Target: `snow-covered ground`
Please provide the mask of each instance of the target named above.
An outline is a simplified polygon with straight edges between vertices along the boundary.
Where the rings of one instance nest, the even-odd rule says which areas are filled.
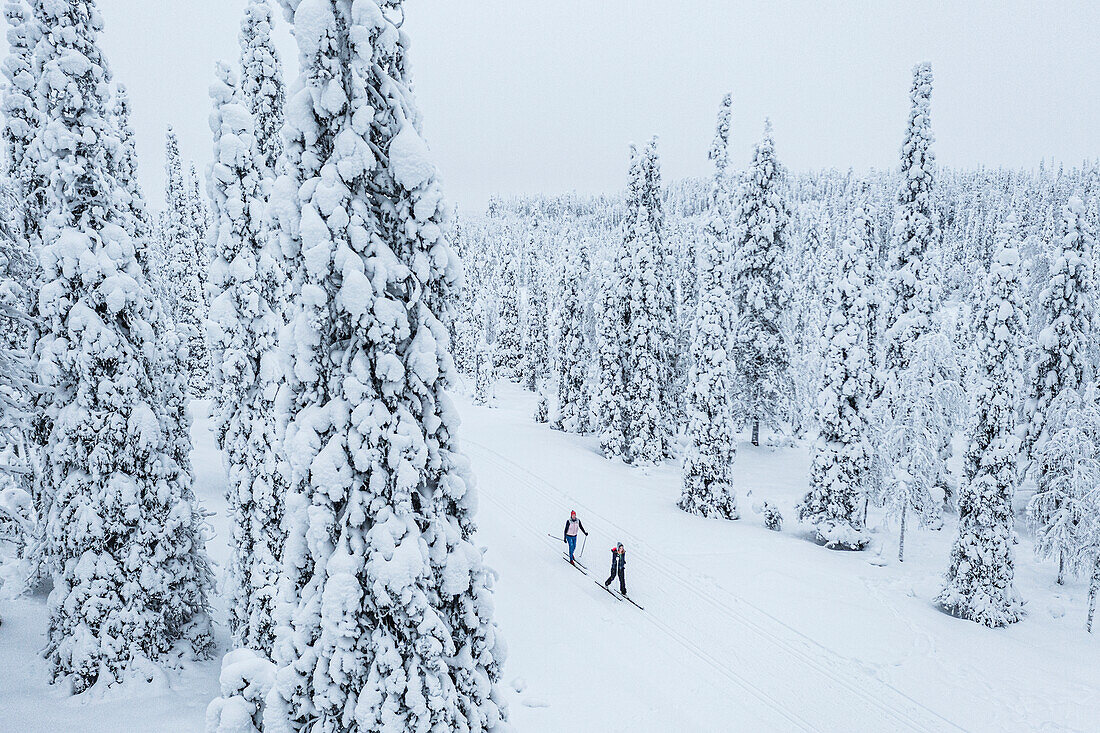
[[[488,547],[488,562],[499,572],[496,611],[510,650],[505,676],[516,730],[525,733],[572,731],[954,731],[1096,730],[1100,719],[1100,642],[1084,633],[1085,584],[1054,585],[1052,568],[1035,562],[1026,536],[1017,549],[1017,587],[1028,601],[1029,618],[1007,629],[989,630],[942,614],[933,604],[955,528],[950,520],[941,531],[918,530],[908,538],[906,563],[897,564],[894,532],[879,533],[870,552],[836,553],[817,547],[793,520],[793,506],[805,490],[808,456],[806,449],[740,446],[735,473],[743,518],[736,522],[703,520],[678,511],[679,476],[673,464],[645,472],[603,460],[592,438],[564,435],[532,422],[534,396],[502,382],[497,408],[474,407],[461,398],[463,443],[479,480],[481,543]],[[201,731],[206,703],[217,693],[218,660],[190,665],[151,684],[70,698],[45,684],[46,668],[38,653],[44,639],[44,596],[0,601],[0,731]],[[228,558],[221,463],[207,429],[206,403],[195,404],[197,493],[212,515],[208,551],[221,564]],[[589,578],[563,563],[559,534],[570,509],[576,509],[590,534],[583,553]],[[645,611],[614,598],[594,584],[607,576],[611,545],[618,540],[627,545],[627,588]],[[751,504],[765,498],[783,510],[787,523],[780,534],[766,529]]]

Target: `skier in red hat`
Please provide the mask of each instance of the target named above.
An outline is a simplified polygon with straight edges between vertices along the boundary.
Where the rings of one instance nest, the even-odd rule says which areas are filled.
[[[586,537],[588,535],[577,515],[576,510],[570,512],[570,517],[566,523],[564,533],[564,540],[568,546],[569,562],[574,565],[574,554],[577,542],[578,532],[583,532]]]

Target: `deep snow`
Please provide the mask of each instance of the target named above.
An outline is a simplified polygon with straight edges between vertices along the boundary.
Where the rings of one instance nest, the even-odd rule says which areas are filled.
[[[897,564],[895,530],[878,530],[870,551],[846,554],[817,547],[794,521],[793,507],[804,491],[809,460],[806,447],[740,447],[734,473],[743,519],[733,522],[699,519],[678,511],[679,473],[672,463],[646,472],[602,459],[595,438],[565,435],[531,421],[536,399],[513,384],[499,384],[497,407],[477,407],[458,399],[464,422],[460,435],[478,478],[480,541],[497,573],[496,612],[510,650],[505,675],[515,730],[527,733],[571,731],[970,730],[974,731],[1095,730],[1100,716],[1100,673],[1095,662],[1100,641],[1084,633],[1085,584],[1077,579],[1059,589],[1051,566],[1034,561],[1026,535],[1017,547],[1017,587],[1028,602],[1029,617],[1008,629],[991,630],[945,615],[934,606],[955,526],[951,519],[941,531],[917,530],[907,538],[906,563]],[[46,685],[46,663],[37,657],[45,632],[44,596],[0,601],[0,731],[201,731],[206,704],[217,694],[218,659],[170,672],[153,683],[71,697]],[[222,573],[229,556],[221,460],[212,444],[205,401],[194,404],[196,491],[211,515],[208,549]],[[576,509],[590,533],[582,554],[592,577],[584,577],[562,561],[559,534],[570,509]],[[608,574],[611,545],[618,540],[627,545],[627,588],[647,611],[616,600],[594,585]],[[750,507],[764,498],[778,506],[787,518],[783,532],[769,532]],[[228,643],[223,625],[217,641]]]

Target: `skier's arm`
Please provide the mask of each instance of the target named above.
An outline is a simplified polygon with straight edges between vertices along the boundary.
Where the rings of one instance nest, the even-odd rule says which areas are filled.
[[[563,542],[567,542],[568,530],[569,525],[569,521],[567,520],[563,530]]]
[[[583,532],[587,537],[588,533],[583,526],[583,521],[582,523],[579,519],[578,521],[578,525],[581,532]]]

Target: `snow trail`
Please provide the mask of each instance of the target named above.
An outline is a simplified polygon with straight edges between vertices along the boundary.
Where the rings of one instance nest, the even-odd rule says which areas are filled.
[[[859,660],[845,658],[748,601],[711,582],[714,592],[689,579],[693,574],[690,569],[557,486],[485,444],[465,438],[462,445],[479,454],[478,473],[482,478],[481,495],[537,534],[545,533],[487,492],[486,470],[480,459],[487,459],[494,468],[544,499],[546,511],[555,512],[568,505],[614,529],[627,543],[633,559],[628,574],[628,585],[646,587],[642,597],[647,603],[646,620],[660,631],[683,645],[687,650],[781,714],[792,725],[805,730],[846,730],[853,720],[895,723],[895,727],[920,731],[965,729],[878,677],[867,673]],[[657,590],[669,580],[709,605],[712,618],[716,614],[752,632],[755,642],[743,635],[731,644],[715,630],[725,627],[719,623],[710,628],[704,623],[691,626],[707,646],[703,648],[663,619],[684,617],[684,604],[669,593]],[[750,664],[769,681],[762,688],[717,659],[709,650],[720,646],[731,658]],[[857,683],[843,677],[852,674],[873,687],[875,694],[861,689]],[[706,621],[706,616],[696,603],[691,606],[692,620]],[[812,723],[793,713],[793,709],[813,710]],[[777,651],[788,658],[784,662],[775,658]]]

